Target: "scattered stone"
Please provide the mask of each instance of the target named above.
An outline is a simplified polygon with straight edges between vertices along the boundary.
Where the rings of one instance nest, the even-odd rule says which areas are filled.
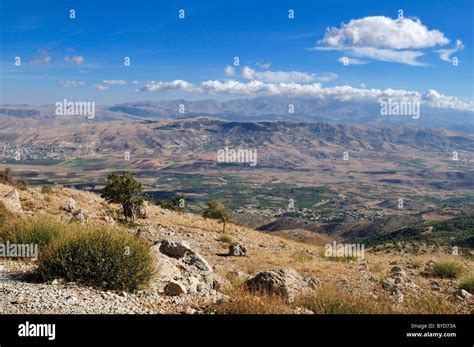
[[[83,209],[80,209],[73,213],[73,217],[72,220],[73,220],[80,224],[84,224],[85,223],[87,219],[87,215]]]
[[[401,267],[397,266],[393,266],[390,271],[392,275],[403,275],[404,273],[404,272]]]
[[[270,270],[257,273],[256,275],[245,282],[247,288],[252,291],[264,292],[268,294],[273,294],[281,296],[291,303],[297,295],[300,295],[310,291],[313,287],[313,283],[309,283],[302,278],[293,268],[285,268],[283,269]]]
[[[13,304],[25,304],[29,301],[23,296],[18,296],[16,300],[11,303]]]
[[[440,286],[438,282],[434,281],[432,281],[431,284],[431,290],[436,291],[440,291]]]
[[[212,268],[209,264],[200,254],[193,250],[187,242],[183,241],[176,241],[164,240],[156,243],[151,249],[155,257],[156,271],[157,275],[154,283],[152,286],[160,292],[166,292],[168,284],[174,282],[181,284],[188,294],[216,295],[216,291],[222,286],[223,280],[213,272]]]
[[[71,213],[75,210],[76,206],[76,201],[73,199],[69,199],[69,200],[63,207],[62,205],[62,210],[66,211],[67,212]]]
[[[185,294],[187,293],[186,287],[181,283],[176,281],[171,281],[165,286],[164,290],[167,296],[175,296]]]
[[[22,214],[23,210],[21,204],[19,192],[15,189],[9,192],[9,193],[2,197],[0,197],[0,201],[10,213]]]
[[[245,246],[240,243],[234,243],[229,246],[229,251],[228,255],[231,256],[244,256],[247,254],[247,250]]]
[[[473,296],[469,292],[463,289],[458,289],[455,293],[455,295],[462,299],[469,299]]]
[[[143,219],[148,218],[150,211],[150,207],[148,201],[145,200],[138,208],[137,211],[137,215],[138,217]]]

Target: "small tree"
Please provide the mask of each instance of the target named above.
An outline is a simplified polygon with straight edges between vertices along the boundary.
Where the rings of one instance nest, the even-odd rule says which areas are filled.
[[[181,194],[177,194],[172,198],[159,201],[159,206],[163,208],[175,211],[179,211],[184,210],[184,204],[181,203],[185,201],[187,195]]]
[[[107,185],[104,189],[102,196],[104,198],[111,203],[116,203],[122,205],[124,215],[128,222],[129,218],[133,221],[138,208],[144,201],[142,184],[136,180],[130,172],[126,171],[124,172],[114,172],[107,177]]]
[[[217,219],[222,221],[223,225],[223,233],[225,233],[225,229],[227,221],[231,221],[232,219],[232,215],[230,211],[221,203],[215,200],[209,200],[207,204],[208,208],[203,212],[203,218]]]

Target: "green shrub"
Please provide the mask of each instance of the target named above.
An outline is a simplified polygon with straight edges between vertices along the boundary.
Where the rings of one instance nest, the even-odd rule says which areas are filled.
[[[182,194],[178,194],[173,197],[174,198],[162,200],[158,202],[158,205],[163,208],[175,211],[179,211],[184,210],[184,204],[186,197],[186,196]]]
[[[107,176],[107,184],[103,191],[102,197],[106,199],[110,203],[114,203],[122,205],[124,215],[128,221],[130,219],[133,221],[140,205],[144,202],[143,190],[143,185],[135,179],[132,173],[127,171],[123,172],[114,172]]]
[[[460,276],[463,270],[461,266],[458,264],[452,262],[444,261],[442,262],[438,262],[434,264],[433,269],[433,275],[437,277],[446,278],[456,278]]]
[[[461,280],[460,285],[459,283],[459,288],[467,291],[472,294],[474,294],[474,276],[470,276]]]
[[[37,244],[40,249],[49,244],[59,237],[61,233],[64,233],[68,231],[68,227],[66,224],[58,222],[45,218],[40,218],[35,220],[16,224],[15,226],[14,239],[15,243],[22,244]]]
[[[68,232],[68,225],[46,218],[37,218],[39,219],[24,221],[26,220],[12,220],[8,223],[3,224],[0,228],[0,239],[14,243],[21,244],[37,244],[40,249],[49,244],[63,233]]]
[[[116,290],[133,291],[139,289],[147,284],[151,278],[153,273],[152,258],[149,252],[149,248],[145,243],[123,231],[104,228],[97,229],[83,229],[70,233],[54,242],[40,254],[39,265],[36,271],[37,279],[44,281],[50,281],[58,278],[100,288],[106,290]]]
[[[218,239],[218,241],[223,242],[221,243],[229,244],[233,243],[233,241],[232,237],[226,234],[222,235],[220,235]]]

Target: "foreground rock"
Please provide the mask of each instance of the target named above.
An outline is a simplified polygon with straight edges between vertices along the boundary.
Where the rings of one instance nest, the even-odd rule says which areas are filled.
[[[150,211],[150,207],[148,201],[143,201],[141,205],[138,208],[137,213],[137,217],[144,219],[149,217]]]
[[[19,192],[15,189],[9,192],[9,193],[2,197],[0,197],[0,201],[10,213],[22,214],[23,210],[21,204]]]
[[[67,212],[71,213],[75,210],[76,206],[76,201],[74,199],[70,199],[62,206],[62,210],[66,211]]]
[[[87,215],[85,211],[82,209],[80,209],[73,213],[73,217],[72,220],[73,220],[80,224],[84,224],[85,223],[87,219]]]
[[[297,296],[311,293],[315,287],[315,281],[311,279],[305,279],[292,268],[285,268],[283,269],[269,270],[258,273],[252,278],[246,281],[245,284],[248,290],[253,291],[261,292],[272,295],[277,295],[282,297],[289,302],[292,302]]]
[[[212,268],[206,260],[198,253],[191,248],[189,244],[184,241],[174,241],[164,240],[156,243],[150,248],[155,259],[157,276],[153,286],[154,289],[171,296],[185,294],[199,294],[207,296],[217,294],[216,290],[220,288],[222,280],[214,273]]]
[[[247,250],[245,246],[239,243],[234,243],[229,246],[229,251],[228,255],[231,256],[244,256],[247,254]]]

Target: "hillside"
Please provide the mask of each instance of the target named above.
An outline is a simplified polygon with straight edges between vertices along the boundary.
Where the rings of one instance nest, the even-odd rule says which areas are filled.
[[[51,283],[37,283],[29,281],[26,275],[36,267],[36,261],[0,260],[0,310],[5,313],[185,313],[235,313],[239,312],[270,313],[325,313],[318,310],[314,300],[326,298],[340,304],[341,313],[409,312],[430,313],[469,313],[472,309],[472,296],[461,297],[458,287],[461,280],[472,275],[473,261],[459,256],[414,256],[365,252],[365,260],[324,258],[324,247],[293,241],[234,224],[227,225],[225,235],[221,234],[222,226],[218,221],[205,219],[190,213],[174,212],[150,205],[140,220],[128,232],[148,242],[152,250],[155,242],[185,242],[194,256],[209,263],[208,275],[216,276],[220,286],[196,292],[190,291],[179,295],[163,292],[163,281],[198,271],[197,279],[204,275],[189,264],[181,266],[180,275],[175,274],[169,259],[155,250],[156,262],[160,264],[154,279],[148,288],[135,293],[114,292],[58,281]],[[119,221],[120,207],[109,204],[94,193],[57,186],[47,191],[35,186],[16,191],[10,185],[0,185],[0,199],[7,207],[16,206],[17,220],[37,219],[42,216],[75,224],[79,222],[87,226],[106,225],[123,229]],[[309,289],[313,299],[283,301],[273,297],[263,297],[256,293],[243,291],[241,284],[263,270],[289,269],[278,273],[291,283],[292,293],[302,293]],[[434,262],[450,261],[464,268],[462,278],[441,278],[427,274]],[[237,242],[246,248],[246,256],[227,256],[229,243]],[[204,288],[207,282],[199,282]]]

